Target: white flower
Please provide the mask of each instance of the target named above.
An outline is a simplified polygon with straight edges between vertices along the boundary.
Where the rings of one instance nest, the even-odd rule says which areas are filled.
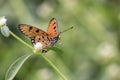
[[[35,49],[35,50],[39,50],[43,48],[42,47],[43,45],[39,42],[35,43],[37,44],[33,44]]]
[[[113,58],[115,57],[117,52],[116,53],[116,49],[113,44],[112,44],[108,42],[105,42],[101,43],[97,49],[97,51],[98,55],[96,55],[100,58],[97,58],[103,61],[108,61]]]
[[[108,76],[109,79],[107,79],[107,80],[116,80],[116,78],[118,78],[119,77],[119,73],[120,73],[120,67],[119,67],[119,64],[113,63],[107,67],[106,67],[105,74],[106,74],[106,76]],[[106,80],[106,79],[105,80]]]
[[[0,26],[5,25],[7,20],[5,17],[6,16],[4,16],[0,18]]]
[[[35,50],[32,51],[35,53],[42,49],[42,45],[43,47],[42,43],[38,42],[34,44],[33,45]]]

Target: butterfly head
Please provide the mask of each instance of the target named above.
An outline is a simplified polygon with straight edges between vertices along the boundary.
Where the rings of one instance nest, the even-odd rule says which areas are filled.
[[[54,45],[56,42],[57,44],[57,42],[60,38],[59,34],[58,36],[54,37],[51,41],[51,45]]]

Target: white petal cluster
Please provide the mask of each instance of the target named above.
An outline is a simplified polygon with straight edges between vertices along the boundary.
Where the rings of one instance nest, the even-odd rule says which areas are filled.
[[[5,25],[7,20],[5,17],[6,16],[4,16],[0,18],[0,25]]]
[[[35,49],[35,50],[39,50],[43,48],[42,47],[43,45],[39,42],[35,43],[37,44],[33,44]]]

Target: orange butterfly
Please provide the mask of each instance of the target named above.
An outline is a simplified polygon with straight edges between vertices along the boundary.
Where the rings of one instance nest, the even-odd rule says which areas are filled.
[[[23,33],[30,38],[33,45],[35,49],[40,50],[44,53],[47,52],[47,49],[45,49],[46,47],[51,46],[52,46],[58,41],[59,37],[59,33],[57,21],[55,18],[52,18],[48,27],[48,28],[47,32],[44,31],[33,26],[25,24],[21,24],[20,23],[19,28],[21,31]]]

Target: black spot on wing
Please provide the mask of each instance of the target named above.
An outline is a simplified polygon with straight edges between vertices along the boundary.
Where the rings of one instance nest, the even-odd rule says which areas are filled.
[[[49,39],[52,40],[52,38]]]
[[[44,39],[44,36],[41,37]]]
[[[49,36],[47,33],[46,36]]]
[[[39,30],[39,29],[37,29],[36,31],[38,34]]]
[[[49,37],[47,37],[48,41],[50,41]]]
[[[30,26],[29,29],[29,31],[32,30],[33,27]]]
[[[44,44],[47,45],[47,43]]]
[[[38,39],[41,40],[41,38]]]
[[[56,29],[56,27],[55,25],[53,29]]]
[[[22,33],[21,26],[23,24],[19,24],[18,27]]]
[[[24,24],[19,24],[18,27],[19,28]]]
[[[55,25],[55,22],[52,24]]]

